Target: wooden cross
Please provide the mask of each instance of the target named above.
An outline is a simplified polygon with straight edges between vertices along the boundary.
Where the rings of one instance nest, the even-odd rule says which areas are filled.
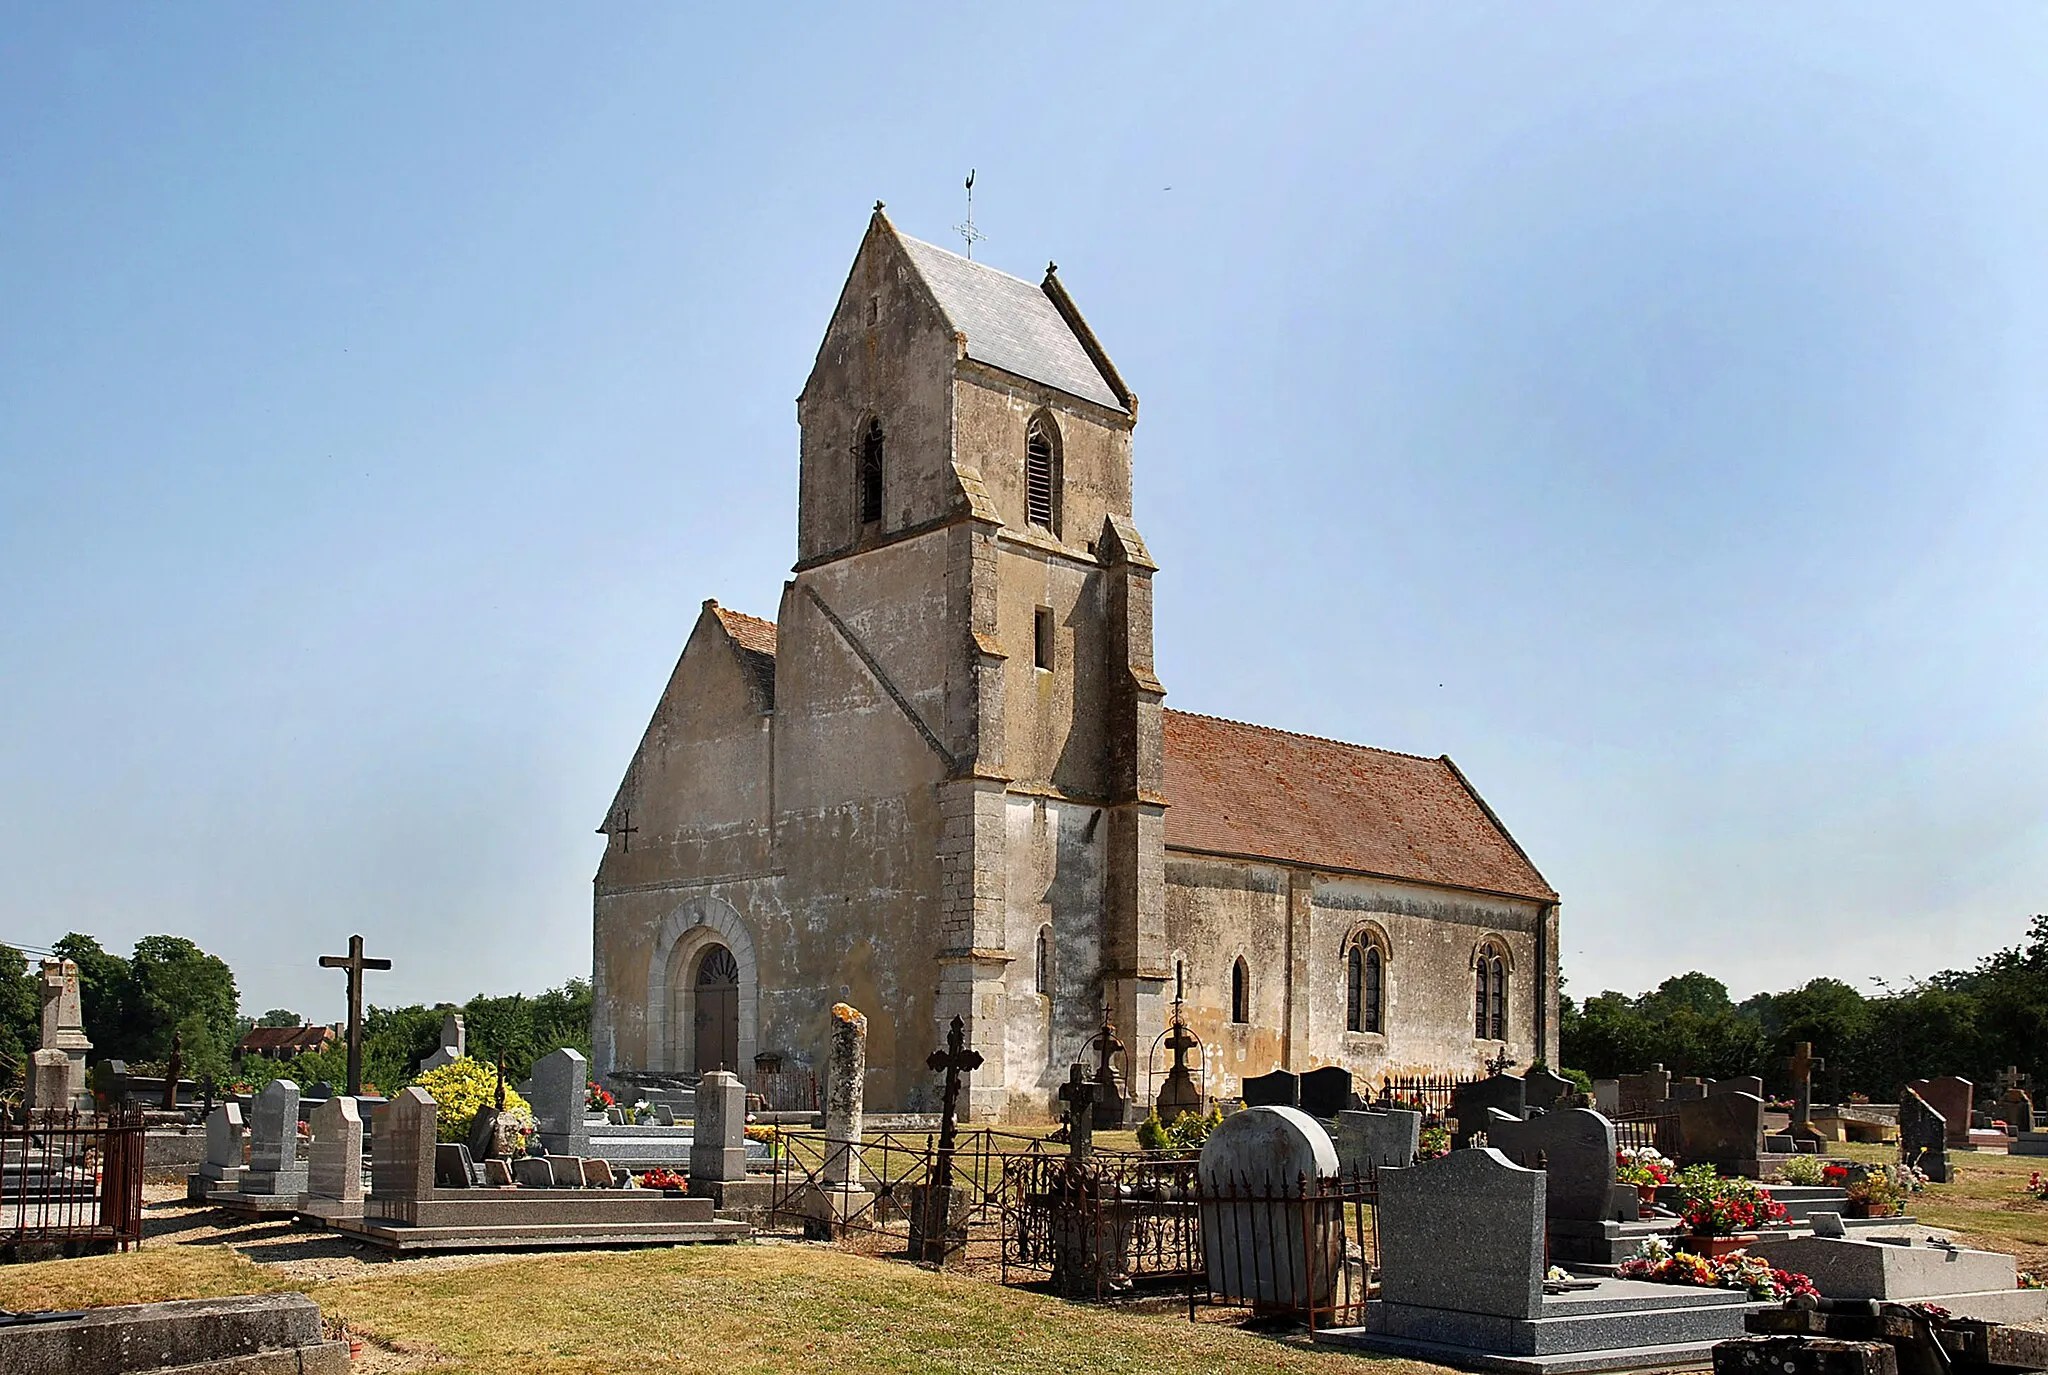
[[[363,953],[364,939],[359,933],[350,937],[348,956],[322,956],[319,960],[320,967],[342,969],[347,972],[348,1021],[347,1026],[347,1095],[353,1097],[361,1094],[363,1018],[362,1013],[362,974],[367,970],[391,970],[392,962],[388,959],[367,958]]]
[[[962,1075],[981,1067],[984,1059],[979,1052],[965,1047],[964,1019],[957,1015],[952,1019],[945,1050],[933,1052],[927,1059],[928,1069],[945,1075],[940,1134],[931,1176],[930,1201],[926,1209],[925,1260],[942,1264],[945,1254],[958,1103]]]
[[[1826,1068],[1826,1060],[1812,1055],[1811,1042],[1800,1042],[1795,1045],[1793,1054],[1786,1063],[1793,1080],[1794,1107],[1790,1126],[1794,1128],[1810,1128],[1812,1097],[1812,1072]]]
[[[1077,1063],[1072,1066],[1069,1081],[1058,1090],[1058,1098],[1067,1104],[1069,1159],[1077,1161],[1085,1159],[1092,1154],[1093,1115],[1097,1085],[1085,1077],[1084,1067]]]

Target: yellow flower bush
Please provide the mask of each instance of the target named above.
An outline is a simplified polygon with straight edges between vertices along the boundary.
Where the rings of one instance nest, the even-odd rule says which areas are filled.
[[[496,1068],[466,1056],[419,1075],[414,1082],[434,1099],[437,1105],[437,1139],[444,1142],[465,1141],[477,1112],[495,1102]],[[535,1125],[531,1105],[508,1085],[505,1090],[505,1115],[522,1130]]]

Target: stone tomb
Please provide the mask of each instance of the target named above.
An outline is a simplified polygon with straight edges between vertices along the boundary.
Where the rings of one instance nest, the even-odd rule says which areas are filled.
[[[2016,1260],[2010,1255],[1938,1245],[1908,1236],[1869,1236],[1862,1239],[1831,1238],[1816,1235],[1758,1242],[1750,1250],[1778,1268],[1809,1275],[1823,1299],[1935,1304],[1962,1318],[2001,1323],[2048,1323],[2048,1290],[2024,1290],[2016,1288]]]
[[[276,1079],[257,1094],[251,1105],[248,1164],[234,1189],[210,1192],[207,1200],[242,1218],[297,1214],[308,1184],[308,1170],[299,1160],[299,1085],[288,1079]]]
[[[1337,1115],[1336,1147],[1340,1174],[1348,1178],[1367,1174],[1380,1168],[1404,1168],[1414,1164],[1417,1158],[1423,1114],[1410,1109],[1391,1108],[1343,1111]]]
[[[1300,1202],[1303,1180],[1312,1191],[1335,1178],[1339,1167],[1335,1147],[1319,1122],[1299,1108],[1259,1105],[1225,1118],[1203,1146],[1198,1163],[1203,1250],[1211,1293],[1218,1299],[1287,1310],[1329,1306],[1340,1279],[1342,1222],[1338,1209],[1311,1208]]]
[[[372,1188],[361,1218],[334,1220],[334,1229],[396,1252],[522,1248],[657,1245],[735,1239],[751,1231],[746,1224],[717,1218],[710,1200],[670,1196],[659,1190],[585,1188],[582,1157],[521,1158],[511,1163],[517,1178],[549,1181],[541,1187],[436,1187],[435,1178],[437,1105],[425,1091],[415,1086],[400,1093],[376,1114],[373,1135]],[[555,1174],[575,1160],[574,1182]]]
[[[1316,1331],[1317,1343],[1359,1348],[1469,1369],[1555,1373],[1710,1364],[1713,1343],[1742,1335],[1745,1314],[1768,1307],[1733,1291],[1699,1289],[1603,1278],[1567,1293],[1545,1293],[1546,1175],[1517,1166],[1493,1148],[1457,1151],[1407,1170],[1382,1173],[1378,1222],[1383,1273],[1381,1298],[1368,1304],[1364,1327]]]
[[[1945,1117],[1909,1085],[1902,1094],[1899,1110],[1899,1158],[1902,1163],[1919,1166],[1933,1183],[1948,1183],[1951,1175],[1947,1154],[1948,1127]]]

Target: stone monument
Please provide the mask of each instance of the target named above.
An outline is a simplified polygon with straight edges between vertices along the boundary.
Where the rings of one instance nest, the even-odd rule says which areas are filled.
[[[1211,1292],[1219,1299],[1281,1309],[1328,1307],[1339,1281],[1342,1258],[1341,1208],[1308,1207],[1299,1201],[1304,1183],[1310,1191],[1325,1187],[1339,1172],[1335,1146],[1319,1122],[1298,1108],[1260,1105],[1226,1117],[1205,1142],[1198,1163],[1203,1251]]]
[[[1204,1096],[1187,1062],[1187,1053],[1200,1047],[1200,1041],[1188,1031],[1176,1002],[1174,1018],[1164,1044],[1173,1058],[1173,1063],[1155,1098],[1155,1110],[1162,1124],[1170,1125],[1185,1113],[1201,1114],[1205,1109]]]
[[[1950,1169],[1947,1154],[1948,1126],[1944,1117],[1914,1087],[1908,1086],[1902,1094],[1899,1110],[1899,1158],[1902,1163],[1919,1167],[1933,1183],[1950,1182]]]
[[[873,1197],[863,1185],[862,1150],[868,1019],[850,1004],[838,1003],[831,1008],[826,1076],[824,1157],[819,1167],[819,1185],[807,1208],[806,1234],[827,1238],[838,1235],[846,1220],[872,1207]]]
[[[245,1199],[258,1195],[273,1197],[296,1210],[298,1197],[307,1191],[308,1170],[298,1159],[300,1090],[295,1081],[277,1078],[256,1096],[251,1109],[249,1164],[240,1181],[238,1193]]]
[[[547,1154],[580,1157],[589,1154],[589,1133],[585,1120],[589,1081],[587,1058],[575,1049],[564,1047],[549,1053],[534,1063],[532,1104],[536,1121],[536,1128]]]
[[[232,1101],[216,1106],[206,1119],[206,1156],[198,1170],[188,1176],[187,1202],[203,1203],[211,1192],[228,1192],[237,1190],[245,1165],[244,1120],[240,1106]]]
[[[460,1011],[449,1010],[444,1017],[438,1047],[420,1062],[419,1069],[422,1073],[450,1064],[467,1054],[465,1017]]]
[[[69,959],[48,959],[41,963],[41,1052],[61,1052],[66,1058],[62,1101],[47,1101],[37,1096],[32,1105],[38,1108],[89,1111],[93,1103],[87,1088],[86,1055],[93,1045],[84,1032],[80,983],[77,965]],[[47,1094],[53,1086],[41,1081],[40,1092]],[[55,1062],[39,1059],[34,1062],[39,1066]]]

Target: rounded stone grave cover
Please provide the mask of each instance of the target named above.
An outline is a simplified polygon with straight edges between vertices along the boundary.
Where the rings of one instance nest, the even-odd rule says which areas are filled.
[[[1226,1117],[1211,1133],[1199,1156],[1198,1172],[1205,1192],[1221,1186],[1261,1193],[1295,1190],[1304,1176],[1311,1181],[1336,1176],[1339,1167],[1335,1147],[1327,1131],[1309,1114],[1297,1108],[1281,1106],[1252,1107]]]

